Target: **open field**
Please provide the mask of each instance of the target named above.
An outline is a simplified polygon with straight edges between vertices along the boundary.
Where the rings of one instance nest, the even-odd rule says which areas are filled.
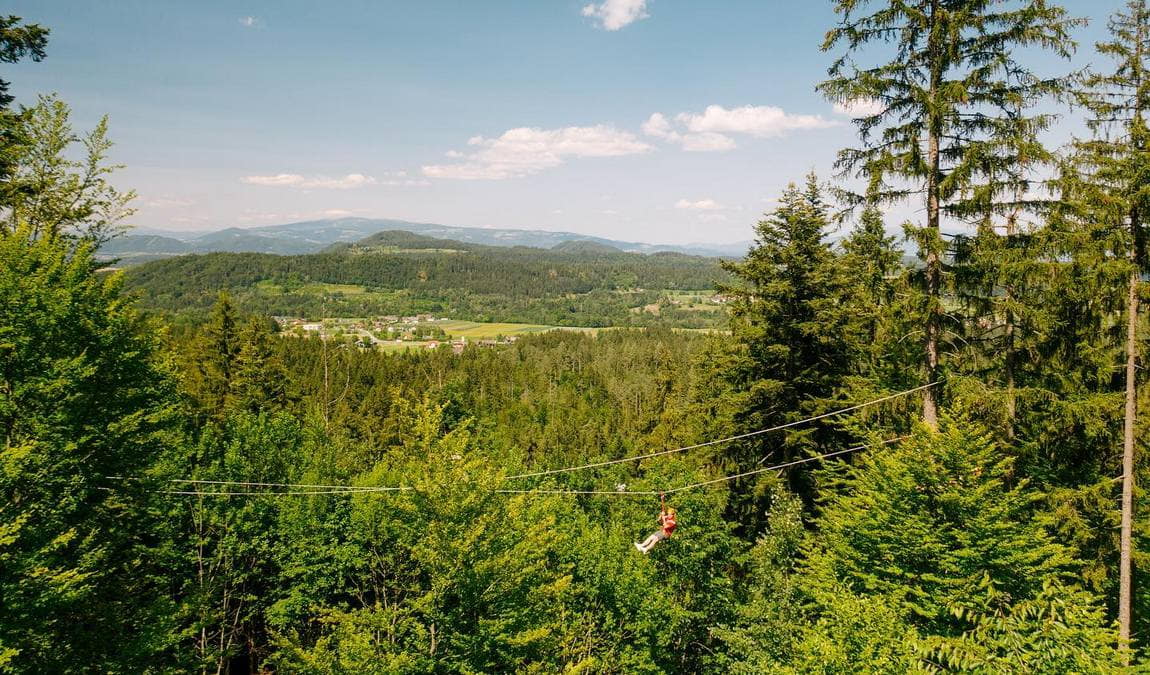
[[[321,283],[281,284],[270,281],[260,281],[254,285],[259,292],[270,295],[280,295],[286,293],[299,293],[313,295],[331,295],[362,296],[370,293],[385,296],[389,293],[374,293],[369,291],[363,285],[347,284]]]
[[[499,336],[511,336],[546,332],[553,330],[570,330],[594,333],[601,329],[591,328],[573,328],[534,324],[504,323],[486,323],[453,320],[438,322],[433,324],[453,338],[465,337],[469,339],[493,339]]]

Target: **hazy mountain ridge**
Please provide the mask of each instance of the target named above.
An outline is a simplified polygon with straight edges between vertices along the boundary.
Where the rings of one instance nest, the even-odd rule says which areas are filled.
[[[133,262],[190,253],[230,252],[254,252],[287,255],[319,252],[334,244],[359,242],[369,236],[386,231],[403,231],[418,235],[469,244],[505,247],[521,246],[550,249],[568,242],[583,242],[600,246],[597,251],[604,254],[608,248],[623,252],[650,253],[666,251],[714,257],[742,257],[750,245],[750,241],[731,244],[666,245],[623,241],[575,233],[503,228],[476,228],[388,219],[342,218],[307,221],[249,228],[227,228],[206,233],[174,232],[143,228],[109,242],[101,250],[103,256]]]

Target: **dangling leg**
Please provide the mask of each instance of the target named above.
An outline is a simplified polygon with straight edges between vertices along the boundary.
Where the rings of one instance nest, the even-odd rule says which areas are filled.
[[[642,552],[647,553],[660,541],[666,538],[664,534],[660,531],[659,531],[649,536],[642,544],[635,543],[636,548]]]

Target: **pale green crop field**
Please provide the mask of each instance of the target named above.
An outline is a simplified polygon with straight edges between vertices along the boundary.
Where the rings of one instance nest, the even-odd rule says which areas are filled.
[[[272,295],[277,295],[289,292],[304,294],[325,295],[339,294],[344,295],[363,295],[369,292],[363,285],[319,283],[294,284],[289,286],[265,280],[254,285],[260,292]]]
[[[574,330],[586,332],[595,332],[599,329],[587,328],[569,328],[546,325],[511,323],[484,323],[452,320],[452,321],[435,322],[433,325],[441,329],[453,338],[465,337],[469,339],[493,339],[499,336],[508,336],[540,333],[555,330]]]

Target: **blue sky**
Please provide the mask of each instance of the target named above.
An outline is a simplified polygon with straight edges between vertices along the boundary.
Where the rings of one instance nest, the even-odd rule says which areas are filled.
[[[829,178],[835,152],[855,139],[849,119],[813,91],[832,57],[819,51],[822,36],[835,20],[830,0],[575,0],[341,1],[10,0],[6,11],[52,28],[46,61],[5,67],[19,101],[29,104],[39,92],[56,92],[73,107],[76,126],[86,128],[108,113],[117,161],[125,164],[117,183],[139,191],[137,226],[177,230],[203,230],[350,215],[415,220],[456,225],[550,229],[661,243],[724,242],[751,239],[753,225],[783,187],[812,169]],[[1091,25],[1079,31],[1078,67],[1092,61],[1092,47],[1120,0],[1065,3],[1074,15],[1091,17]],[[1077,128],[1071,116],[1058,133]]]

